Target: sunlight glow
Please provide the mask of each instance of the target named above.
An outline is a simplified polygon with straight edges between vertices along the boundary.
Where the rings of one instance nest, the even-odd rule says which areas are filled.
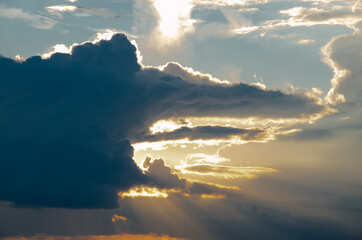
[[[310,116],[310,118],[282,118],[278,119],[250,117],[246,118],[236,118],[214,117],[200,117],[182,118],[178,118],[164,119],[156,122],[151,126],[150,130],[152,134],[167,132],[171,132],[175,130],[185,126],[189,127],[210,126],[215,126],[230,127],[248,129],[252,129],[256,128],[265,129],[272,126],[281,127],[288,127],[297,124],[308,123],[312,123],[320,118]]]
[[[227,143],[239,145],[244,144],[249,142],[244,140],[243,140],[239,137],[235,137],[227,139],[212,139],[204,140],[200,139],[194,140],[190,140],[187,138],[175,140],[158,141],[154,142],[145,142],[133,143],[132,146],[134,147],[135,151],[148,150],[150,149],[155,150],[163,150],[168,148],[169,147],[175,147],[190,144],[196,145],[199,148],[205,146],[217,146],[224,143]],[[260,141],[256,141],[254,142],[258,142]]]
[[[204,73],[197,71],[190,67],[184,66],[176,62],[169,62],[165,64],[157,67],[159,70],[164,72],[173,76],[179,77],[185,80],[186,81],[198,84],[217,84],[228,85],[232,85],[231,81],[226,80],[222,80],[215,77],[210,74]]]
[[[44,59],[51,58],[49,57],[55,53],[63,53],[70,54],[72,50],[72,47],[74,46],[68,47],[66,45],[62,44],[58,44],[54,46],[53,46],[50,51],[42,55],[43,60]]]
[[[192,128],[202,126],[212,126],[229,127],[250,130],[259,130],[261,132],[251,137],[243,134],[230,136],[226,138],[204,139],[191,139],[187,138],[172,140],[163,140],[147,142],[137,142],[131,143],[136,151],[157,150],[164,150],[170,147],[178,147],[192,145],[196,148],[207,146],[217,146],[223,144],[229,144],[240,145],[253,142],[265,143],[275,140],[277,136],[292,134],[303,130],[291,127],[294,125],[299,124],[312,124],[327,115],[338,112],[337,110],[331,107],[326,106],[326,108],[321,112],[294,118],[279,118],[279,119],[251,117],[245,118],[202,117],[180,118],[165,119],[155,122],[149,129],[152,134],[171,132],[185,126]],[[319,89],[313,87],[310,91],[304,92],[304,96],[314,100],[318,104],[324,104],[324,99],[320,96],[324,93]],[[292,86],[291,86],[291,91],[299,91]]]
[[[172,120],[162,120],[155,122],[149,129],[152,135],[153,134],[154,134],[166,132],[171,132],[182,127],[189,125],[189,124],[184,121],[178,121],[176,122]]]
[[[95,38],[92,42],[94,44],[95,44],[101,41],[102,40],[107,40],[107,41],[111,39],[115,34],[120,33],[117,31],[115,31],[111,29],[104,29],[103,31],[99,32],[97,32],[97,34]]]
[[[193,24],[197,21],[192,19],[191,18],[191,11],[194,6],[191,0],[172,0],[174,1],[166,0],[153,0],[153,5],[157,12],[159,16],[159,22],[158,29],[165,41],[173,41],[185,34],[193,31]]]
[[[194,163],[201,164],[205,163],[216,164],[223,162],[228,162],[231,160],[226,158],[221,157],[217,154],[213,155],[211,155],[203,153],[197,153],[195,154],[188,154],[186,157],[186,163]]]
[[[169,193],[174,193],[181,192],[181,190],[173,189],[159,189],[156,187],[141,186],[137,186],[132,188],[128,191],[126,192],[119,192],[118,194],[121,199],[126,198],[148,197],[155,198],[167,198],[169,195]]]

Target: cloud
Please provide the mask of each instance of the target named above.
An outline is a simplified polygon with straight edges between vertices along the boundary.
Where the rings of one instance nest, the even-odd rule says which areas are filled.
[[[231,7],[229,6],[236,7],[253,5],[261,5],[270,2],[270,0],[246,0],[248,1],[242,0],[194,0],[195,4],[200,5],[202,5],[215,8],[216,7],[224,7],[226,6]]]
[[[231,85],[230,81],[225,80],[221,80],[216,78],[209,74],[202,73],[193,69],[189,67],[184,67],[179,64],[179,63],[174,62],[170,62],[160,67],[157,67],[163,72],[170,75],[182,78],[184,80],[189,82],[207,85],[213,84],[211,83],[220,84]]]
[[[296,43],[300,45],[307,45],[311,44],[315,42],[315,40],[311,39],[301,39],[296,42]]]
[[[68,5],[55,5],[53,6],[49,6],[44,8],[47,10],[47,11],[52,13],[53,12],[74,12],[77,8],[76,6]]]
[[[122,192],[119,193],[122,198],[150,197],[165,198],[172,194],[181,194],[185,196],[189,196],[191,195],[198,196],[202,198],[224,198],[228,195],[236,195],[240,194],[240,189],[237,187],[212,184],[204,182],[190,181],[180,177],[173,172],[171,168],[165,165],[165,161],[161,158],[157,159],[153,159],[148,155],[143,162],[142,165],[145,174],[153,179],[154,187],[142,186],[137,186],[132,188],[128,191]]]
[[[1,188],[0,199],[12,201],[19,206],[40,206],[78,208],[117,208],[118,190],[127,188],[137,183],[146,183],[147,179],[138,168],[133,159],[133,149],[128,141],[115,141],[121,136],[125,135],[125,120],[121,120],[126,114],[125,89],[133,88],[132,84],[128,85],[136,72],[140,69],[135,53],[136,49],[124,35],[116,35],[109,41],[102,41],[97,44],[86,43],[72,48],[72,55],[57,53],[44,60],[37,56],[20,63],[6,58],[0,58],[2,98],[0,127],[1,135]]]
[[[187,138],[187,139],[191,140],[206,139],[204,140],[213,139],[225,139],[229,138],[233,136],[239,136],[243,140],[262,140],[266,134],[261,130],[257,129],[241,129],[229,127],[215,126],[201,126],[192,128],[186,127],[182,127],[171,132],[168,132],[150,135],[144,135],[139,138],[134,140],[134,142],[140,142],[147,141],[147,142],[172,140],[183,139]]]
[[[142,0],[137,2],[136,8],[144,13],[151,11],[151,14],[157,18],[157,22],[151,34],[151,38],[159,44],[155,46],[164,51],[168,47],[172,46],[173,47],[178,45],[186,36],[195,32],[196,25],[204,21],[192,17],[192,11],[197,7],[213,9],[218,8],[228,8],[233,7],[233,8],[264,4],[268,3],[270,0],[250,0],[246,1],[242,0],[213,0],[209,1],[199,0],[180,0],[171,2],[167,0]],[[215,29],[215,24],[210,25],[203,26],[202,35],[221,35],[228,34],[227,28],[225,25],[217,25],[218,33],[213,33],[212,29]],[[256,7],[249,10],[246,9],[240,10],[246,12],[255,11]],[[240,18],[236,11],[232,18]]]
[[[257,174],[264,173],[269,173],[276,172],[276,170],[271,168],[259,167],[243,167],[229,166],[209,164],[194,164],[192,165],[185,165],[177,166],[176,169],[180,170],[184,174],[194,174],[204,176],[211,176],[219,178],[233,179],[238,178],[249,178],[247,179],[257,178]]]
[[[300,94],[287,94],[276,90],[268,91],[245,84],[224,85],[215,83],[212,79],[207,85],[204,78],[201,85],[199,75],[165,73],[157,68],[143,68],[138,62],[136,48],[123,34],[116,34],[110,39],[92,43],[86,42],[80,45],[73,45],[71,53],[55,53],[44,59],[37,55],[21,62],[2,57],[0,59],[0,97],[2,101],[0,107],[0,163],[1,187],[0,200],[12,201],[18,206],[40,206],[74,208],[115,208],[117,204],[117,192],[141,184],[149,184],[154,175],[143,174],[133,160],[133,149],[129,142],[149,133],[149,127],[156,121],[173,117],[240,117],[244,116],[273,117],[304,117],[324,111],[326,107],[316,103],[313,99]],[[250,130],[222,129],[204,127],[194,129],[198,134],[215,135],[233,132],[250,135]],[[195,83],[191,78],[184,80],[182,76],[193,76]]]
[[[362,20],[362,13],[357,6],[354,10],[342,11],[344,12],[333,10],[327,10],[319,8],[295,7],[290,9],[280,11],[281,14],[289,16],[289,19],[276,19],[265,21],[259,25],[252,25],[239,27],[232,30],[233,34],[248,34],[255,31],[266,30],[270,30],[279,28],[290,27],[310,27],[320,25],[340,25],[345,26],[352,29],[355,29],[356,24]]]
[[[56,5],[52,6],[48,6],[44,8],[50,13],[60,18],[64,17],[61,13],[67,12],[71,12],[80,11],[84,13],[78,13],[77,16],[89,16],[89,14],[95,14],[107,17],[119,18],[121,16],[111,13],[108,9],[104,8],[91,8],[78,6],[70,5]]]
[[[14,8],[8,8],[4,5],[0,3],[0,17],[5,18],[14,19],[18,19],[25,22],[34,28],[48,30],[53,28],[53,26],[58,22],[50,18],[35,14],[31,14],[23,11],[22,9]]]
[[[345,35],[334,38],[321,50],[324,55],[324,60],[326,64],[330,66],[333,71],[333,77],[331,81],[331,88],[326,97],[326,100],[332,104],[347,102],[345,103],[360,106],[362,105],[362,85],[360,79],[362,72],[360,67],[362,63],[362,55],[359,50],[362,46],[362,36],[361,32],[362,26],[360,22],[357,26],[357,30],[351,35]]]
[[[279,11],[283,14],[286,14],[291,17],[288,21],[291,26],[296,25],[300,25],[309,26],[321,24],[334,25],[344,25],[352,28],[358,22],[362,20],[362,14],[357,12],[337,12],[325,11],[321,9],[315,8],[294,7],[295,8]]]
[[[149,97],[157,91],[163,95],[159,96],[151,96],[159,103],[153,107],[153,111],[163,113],[159,118],[164,119],[182,117],[203,117],[207,116],[240,117],[256,116],[263,117],[300,117],[303,115],[308,115],[322,111],[326,107],[317,104],[310,98],[297,94],[293,95],[274,90],[265,91],[257,87],[241,83],[235,84],[228,86],[217,84],[210,80],[210,84],[197,84],[186,81],[179,77],[166,74],[154,68],[152,69],[147,68],[137,73],[137,77],[143,81],[147,87]],[[166,106],[165,101],[173,100],[173,103]],[[199,81],[196,77],[195,81]]]
[[[215,155],[203,154],[205,153],[188,154],[186,157],[185,163],[213,163],[215,164],[223,162],[228,162],[231,160],[220,156],[219,154],[220,150],[226,146],[228,145],[225,145],[225,146],[219,149]]]

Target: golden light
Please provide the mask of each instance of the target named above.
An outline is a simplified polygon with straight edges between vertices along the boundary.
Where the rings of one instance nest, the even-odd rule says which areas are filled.
[[[242,118],[220,117],[198,117],[176,118],[166,119],[160,120],[154,123],[150,128],[150,132],[153,134],[168,132],[171,132],[182,127],[186,126],[192,128],[192,127],[207,126],[214,126],[229,127],[247,129],[265,129],[273,127],[279,129],[283,128],[290,127],[297,124],[313,123],[320,119],[327,114],[334,113],[333,109],[326,109],[325,111],[318,113],[312,114],[307,116],[291,118],[268,118],[248,117]],[[306,96],[310,98],[317,98],[321,94],[319,89],[313,88],[310,91],[305,93]],[[315,101],[319,101],[321,99],[315,99]]]
[[[125,221],[129,220],[125,217],[114,214],[112,218],[112,222],[121,221]]]
[[[180,128],[184,126],[188,126],[185,124],[181,124],[178,122],[177,122],[170,120],[162,120],[155,122],[149,129],[152,135],[153,134],[154,134],[166,132],[170,132]]]
[[[121,199],[126,198],[136,198],[141,197],[160,198],[166,198],[168,197],[170,193],[174,193],[181,192],[180,190],[174,189],[160,189],[156,187],[139,186],[135,186],[126,192],[119,192],[118,194]]]
[[[198,148],[200,148],[206,146],[218,146],[222,144],[232,144],[239,145],[244,144],[249,142],[251,141],[248,141],[244,140],[237,136],[234,137],[226,139],[213,139],[205,140],[199,139],[195,140],[191,140],[187,138],[175,140],[158,141],[154,142],[144,142],[136,143],[132,144],[132,145],[135,150],[135,152],[139,151],[154,150],[164,150],[170,147],[183,147],[189,145],[193,145]],[[259,141],[253,141],[256,142],[261,142]]]
[[[201,198],[206,199],[221,199],[226,198],[226,196],[222,194],[203,194],[202,193]]]

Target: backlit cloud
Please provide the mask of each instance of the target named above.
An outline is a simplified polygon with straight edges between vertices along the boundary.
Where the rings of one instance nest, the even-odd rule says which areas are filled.
[[[203,164],[195,164],[193,165],[184,165],[176,166],[176,169],[180,170],[182,174],[192,174],[204,176],[210,176],[220,178],[232,179],[239,178],[246,178],[250,179],[257,178],[258,174],[265,173],[272,173],[277,171],[271,168],[259,167],[245,167],[227,166],[223,165]]]
[[[141,185],[133,187],[127,191],[121,191],[119,195],[121,199],[128,198],[138,198],[142,197],[151,198],[167,198],[173,194],[179,194],[187,197],[190,196],[197,196],[203,198],[224,198],[228,195],[238,195],[240,190],[238,187],[232,186],[226,186],[198,181],[192,181],[179,177],[177,174],[173,173],[171,168],[165,165],[165,161],[162,159],[153,159],[148,155],[143,162],[141,167],[143,168],[145,174],[153,179],[155,186],[149,186]]]
[[[330,66],[333,71],[333,77],[331,81],[331,88],[326,97],[326,100],[332,104],[342,103],[346,101],[353,105],[362,105],[362,100],[361,96],[362,86],[360,79],[362,73],[360,68],[362,56],[359,50],[361,46],[362,39],[361,30],[361,24],[359,24],[357,30],[351,35],[340,36],[333,39],[321,50],[324,55],[324,61]]]
[[[68,47],[66,53],[55,53],[44,58],[36,56],[20,61],[0,57],[1,79],[1,88],[0,97],[5,100],[1,106],[0,129],[1,175],[8,181],[2,182],[1,200],[11,201],[20,206],[39,206],[81,208],[115,208],[117,204],[117,192],[142,184],[146,185],[155,180],[157,176],[142,173],[133,160],[133,147],[129,144],[150,134],[150,126],[159,120],[172,118],[215,117],[302,118],[319,114],[328,108],[303,94],[289,94],[274,90],[267,90],[242,83],[230,85],[216,82],[204,75],[187,73],[182,74],[183,67],[178,67],[176,71],[164,72],[158,68],[144,67],[138,63],[136,47],[123,34],[104,35],[107,40],[94,41]],[[220,141],[242,142],[252,139],[259,141],[260,130],[209,126],[193,127],[193,129],[186,127],[149,138],[167,139],[172,143],[179,141],[184,137],[189,141],[198,143],[219,144],[213,137],[220,137]],[[207,189],[206,185],[196,183],[187,189],[190,194],[197,186]]]

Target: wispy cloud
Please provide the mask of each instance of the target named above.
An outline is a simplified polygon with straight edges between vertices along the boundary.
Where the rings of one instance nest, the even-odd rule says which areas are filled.
[[[250,179],[257,178],[258,174],[265,173],[272,173],[277,171],[271,168],[261,167],[244,167],[230,166],[210,164],[194,164],[192,165],[184,165],[176,166],[175,168],[181,171],[182,174],[194,174],[204,176],[210,176],[220,178],[232,179],[239,178],[246,178]]]
[[[17,8],[8,8],[4,5],[0,5],[0,17],[5,18],[13,19],[17,19],[25,22],[34,28],[48,30],[53,28],[53,26],[58,22],[50,18],[36,14],[32,14],[25,12],[21,9]]]
[[[326,11],[322,9],[316,8],[295,7],[290,9],[280,11],[281,14],[284,14],[289,16],[288,20],[280,19],[268,20],[259,25],[255,25],[245,26],[231,30],[235,34],[248,34],[255,31],[266,30],[270,30],[279,28],[292,27],[310,27],[320,25],[338,25],[345,26],[352,29],[355,29],[355,25],[362,20],[362,12],[357,11],[355,12],[337,12]]]
[[[315,42],[315,40],[311,39],[301,39],[296,42],[296,43],[300,45],[307,45],[311,44]]]
[[[79,6],[69,5],[55,5],[53,6],[48,6],[44,8],[49,12],[49,13],[61,18],[64,16],[60,13],[69,12],[74,12],[79,11],[82,13],[78,13],[77,16],[87,17],[89,14],[93,14],[100,15],[104,17],[109,17],[118,18],[122,16],[111,13],[108,9],[104,8],[91,8]]]

